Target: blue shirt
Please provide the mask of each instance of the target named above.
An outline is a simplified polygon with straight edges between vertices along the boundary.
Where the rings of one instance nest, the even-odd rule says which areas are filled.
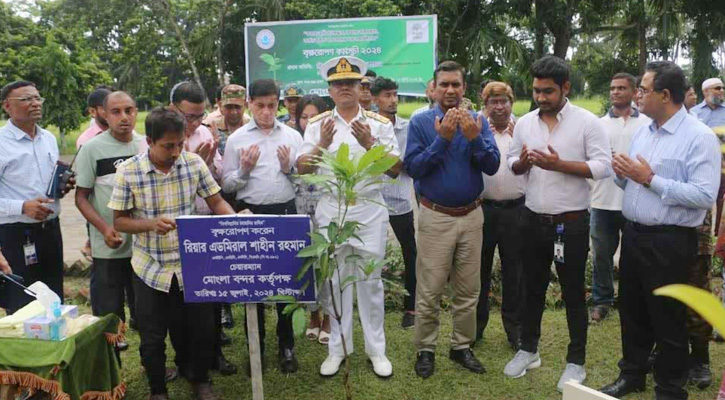
[[[436,107],[415,116],[410,123],[404,165],[407,172],[414,180],[415,189],[418,194],[437,204],[448,207],[458,207],[467,205],[476,200],[483,192],[483,182],[481,171],[492,176],[499,169],[500,155],[487,121],[484,118],[480,135],[471,141],[466,140],[459,126],[451,142],[439,135],[435,129],[435,117],[443,118],[444,113],[439,104]],[[474,119],[478,117],[475,113],[470,112]]]
[[[655,122],[639,128],[633,137],[628,157],[637,160],[637,154],[646,159],[655,174],[648,189],[627,178],[614,180],[624,190],[622,213],[628,220],[646,225],[675,225],[687,227],[696,227],[701,225],[707,211],[715,202],[720,182],[721,155],[719,141],[710,129],[691,115],[683,107],[659,128]]]
[[[9,120],[0,130],[0,225],[20,222],[25,223],[34,223],[41,222],[22,214],[23,201],[47,197],[45,194],[49,185],[56,163],[59,157],[59,151],[55,136],[48,131],[36,126],[36,136],[32,139]],[[44,204],[54,212],[46,218],[50,219],[58,217],[60,210],[60,202]]]
[[[717,105],[714,110],[708,106],[704,100],[703,102],[691,108],[691,112],[695,114],[701,121],[709,127],[713,128],[721,126],[725,126],[725,105]]]

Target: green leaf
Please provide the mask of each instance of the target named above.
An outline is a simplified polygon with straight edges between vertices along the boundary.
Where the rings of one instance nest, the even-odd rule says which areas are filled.
[[[350,275],[343,280],[340,286],[340,290],[345,290],[346,287],[356,282],[357,278],[356,276],[352,275]]]
[[[311,257],[307,259],[306,259],[301,267],[295,276],[295,281],[300,281],[305,275],[310,268],[314,263],[316,260],[316,258]]]
[[[330,242],[333,243],[337,244],[341,244],[338,239],[339,233],[339,227],[337,223],[335,221],[331,221],[327,227],[326,226],[327,231],[327,235],[330,239]]]
[[[295,310],[292,315],[292,321],[293,329],[295,336],[302,337],[306,329],[307,321],[305,309],[300,307]]]
[[[312,257],[316,257],[322,254],[325,250],[328,243],[318,242],[316,243],[304,248],[297,253],[296,257],[301,258]]]
[[[267,302],[290,303],[293,303],[297,301],[295,297],[287,295],[272,295],[274,296],[269,296],[264,298],[264,301]]]
[[[296,310],[296,309],[301,307],[302,306],[298,303],[292,303],[285,305],[285,307],[283,309],[283,315],[288,315]]]
[[[396,164],[400,160],[396,157],[387,157],[376,161],[365,170],[366,174],[372,177],[376,177],[383,174]]]
[[[349,161],[349,146],[345,143],[343,143],[339,148],[337,152],[335,162],[336,160],[337,164],[342,165],[344,162]]]
[[[348,265],[357,265],[360,260],[364,260],[362,256],[358,254],[349,254],[345,259],[345,264]]]
[[[383,146],[374,146],[362,156],[359,162],[356,167],[358,171],[363,171],[370,165],[377,160],[383,157],[387,154]]]
[[[265,63],[271,66],[276,64],[275,56],[274,58],[272,55],[264,53],[266,54],[260,54],[260,59]]]

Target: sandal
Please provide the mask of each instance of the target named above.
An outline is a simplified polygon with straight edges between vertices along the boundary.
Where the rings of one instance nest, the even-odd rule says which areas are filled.
[[[307,328],[306,331],[306,337],[311,341],[316,341],[318,338],[320,334],[320,327],[315,327],[313,328]]]
[[[329,343],[330,333],[327,332],[323,330],[321,332],[320,330],[318,342],[323,345],[328,345]]]

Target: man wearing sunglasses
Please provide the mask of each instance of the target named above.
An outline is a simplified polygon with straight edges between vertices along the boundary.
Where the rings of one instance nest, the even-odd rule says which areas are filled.
[[[712,128],[720,126],[725,126],[725,96],[725,87],[721,78],[711,78],[704,81],[702,85],[702,89],[704,101],[692,108],[691,110],[705,124]]]

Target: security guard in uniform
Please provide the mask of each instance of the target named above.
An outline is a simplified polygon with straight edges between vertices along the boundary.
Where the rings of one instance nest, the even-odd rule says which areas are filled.
[[[283,93],[283,103],[288,112],[288,113],[278,117],[278,121],[283,123],[295,129],[295,118],[297,106],[299,102],[304,95],[304,91],[295,84],[293,83],[285,86]]]
[[[359,104],[362,78],[367,69],[365,62],[355,57],[339,57],[330,60],[320,66],[319,74],[328,81],[330,95],[336,105],[334,109],[309,120],[304,136],[304,143],[298,151],[297,167],[300,174],[316,173],[329,175],[329,171],[318,170],[311,163],[315,157],[322,155],[322,148],[335,153],[344,142],[349,146],[351,158],[378,145],[387,146],[390,156],[399,157],[399,150],[392,123],[387,119],[373,112],[364,110]],[[388,217],[379,183],[362,182],[358,189],[358,202],[348,208],[346,220],[354,220],[361,224],[358,234],[362,240],[353,239],[341,246],[337,257],[342,282],[348,276],[355,276],[361,281],[356,283],[358,308],[365,339],[365,350],[371,362],[376,376],[385,377],[392,375],[392,365],[385,355],[386,346],[384,330],[384,293],[379,269],[366,279],[357,266],[347,264],[344,259],[353,253],[362,256],[361,265],[366,265],[371,260],[383,260],[386,246]],[[338,307],[342,305],[342,323],[332,319],[328,358],[321,365],[320,374],[324,376],[336,375],[344,358],[341,332],[344,336],[347,355],[353,352],[352,338],[353,290],[350,284],[344,290],[340,301],[339,280],[333,278],[333,291]],[[327,193],[319,200],[315,217],[320,227],[338,219],[339,205],[335,194]],[[322,302],[330,316],[335,316],[329,292]],[[402,165],[400,161],[385,173],[394,178],[399,174]]]

